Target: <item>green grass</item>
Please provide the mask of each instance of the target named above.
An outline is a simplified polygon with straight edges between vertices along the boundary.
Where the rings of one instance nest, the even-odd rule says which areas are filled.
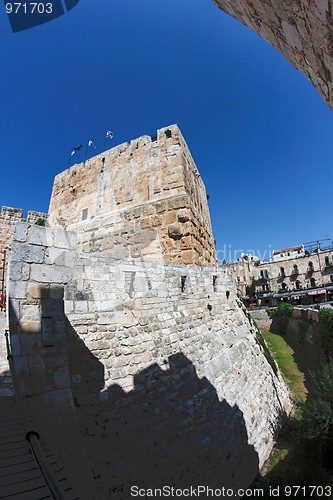
[[[307,397],[307,390],[304,383],[304,374],[298,367],[294,360],[294,352],[282,336],[268,332],[264,332],[263,337],[291,392],[296,408],[295,417],[289,420],[279,437],[271,455],[255,485],[255,486],[264,488],[267,494],[269,486],[273,487],[297,484],[302,485],[332,484],[332,476],[322,465],[321,449],[315,443],[308,440],[302,435],[302,415],[298,406],[305,402]],[[288,498],[283,495],[279,495],[281,499]]]
[[[296,405],[306,401],[307,395],[307,390],[304,381],[305,380],[304,373],[300,371],[293,358],[294,352],[293,350],[281,336],[270,332],[264,332],[263,336],[277,364],[292,394],[292,398]]]
[[[305,378],[304,373],[300,371],[294,360],[294,352],[282,336],[269,332],[264,332],[263,336],[267,345],[285,380],[290,390],[296,407],[295,420],[301,420],[301,413],[297,405],[306,401],[307,394],[307,390],[304,383]],[[264,473],[267,474],[277,468],[281,462],[289,462],[289,452],[295,448],[297,440],[294,435],[295,422],[289,422],[273,450],[270,458],[265,466]]]

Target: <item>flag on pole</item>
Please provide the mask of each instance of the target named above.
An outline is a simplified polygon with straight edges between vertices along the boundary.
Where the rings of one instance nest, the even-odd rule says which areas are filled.
[[[82,145],[81,145],[77,147],[72,149],[71,156],[75,155],[82,147]]]
[[[111,138],[112,140],[113,136],[113,132],[112,132],[108,130],[106,133],[106,137],[109,138]]]
[[[96,147],[91,139],[90,141],[89,139],[88,143],[88,147],[92,146],[93,147],[96,149]]]

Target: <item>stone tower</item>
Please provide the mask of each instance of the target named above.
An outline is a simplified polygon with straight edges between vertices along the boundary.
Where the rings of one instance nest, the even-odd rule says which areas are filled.
[[[216,254],[205,188],[204,184],[177,124],[158,130],[156,137],[144,136],[113,148],[65,171],[56,176],[54,183],[49,210],[49,220],[51,227],[59,226],[76,232],[78,237],[78,249],[85,252],[96,252],[118,258],[141,258],[145,260],[155,260],[172,263],[211,266],[216,265]]]

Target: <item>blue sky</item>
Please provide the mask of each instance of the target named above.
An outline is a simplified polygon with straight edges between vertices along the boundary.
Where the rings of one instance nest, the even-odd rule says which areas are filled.
[[[103,146],[103,135],[108,128],[114,132],[113,146],[144,134],[154,134],[157,129],[178,122],[206,185],[217,248],[230,260],[239,249],[260,251],[262,256],[272,249],[333,236],[331,229],[331,195],[333,175],[333,114],[303,75],[288,64],[282,55],[255,34],[222,12],[209,0],[82,0],[69,14],[29,31],[12,34],[4,8],[0,4],[1,107],[0,120],[1,142],[1,171],[0,204],[29,209],[47,211],[54,176],[66,168],[71,148],[92,139],[100,152]],[[76,161],[84,159],[78,153]]]

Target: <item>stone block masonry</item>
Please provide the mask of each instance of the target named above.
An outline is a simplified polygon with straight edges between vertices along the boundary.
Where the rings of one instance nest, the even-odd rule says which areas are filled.
[[[278,49],[288,60],[292,64],[303,73],[313,84],[330,107],[333,108],[333,84],[332,80],[333,68],[333,33],[332,2],[328,0],[295,0],[291,1],[271,0],[213,0],[216,5],[256,32],[272,45]]]
[[[158,130],[157,137],[143,136],[128,143],[123,144],[90,159],[84,164],[76,165],[56,176],[54,183],[49,210],[49,220],[52,227],[60,226],[77,232],[78,240],[78,249],[87,252],[98,252],[117,258],[139,258],[149,261],[153,260],[183,264],[192,264],[208,266],[216,266],[216,256],[205,187],[180,130],[175,124]]]
[[[9,322],[11,351],[13,356],[14,372],[26,412],[53,454],[61,464],[82,498],[93,499],[97,498],[91,469],[83,447],[73,401],[66,340],[66,321],[63,302],[64,284],[72,279],[74,270],[72,266],[76,240],[75,234],[55,231],[42,227],[25,223],[17,223],[14,230],[11,247],[11,258],[8,270]],[[7,372],[3,372],[0,377],[1,382]]]
[[[248,486],[270,453],[274,440],[275,430],[291,409],[288,390],[282,380],[276,377],[256,340],[256,331],[237,298],[228,271],[221,269],[130,259],[116,259],[109,256],[79,253],[75,249],[75,234],[59,229],[53,230],[17,223],[13,241],[14,251],[9,270],[9,290],[11,305],[9,316],[13,354],[23,394],[29,394],[30,401],[39,400],[39,410],[43,404],[74,406],[83,436],[83,442],[96,478],[106,497],[129,498],[130,485],[151,486],[205,484],[235,488]],[[74,444],[67,434],[69,448]]]
[[[13,389],[11,376],[9,371],[9,367],[7,357],[6,338],[4,334],[7,327],[7,324],[5,312],[0,312],[0,397],[9,397],[13,396]]]
[[[7,269],[8,255],[10,248],[10,243],[16,222],[25,222],[33,224],[39,219],[47,219],[47,214],[40,212],[32,211],[28,211],[27,219],[23,217],[23,209],[21,209],[3,206],[1,210],[0,219],[0,294],[6,294]]]

